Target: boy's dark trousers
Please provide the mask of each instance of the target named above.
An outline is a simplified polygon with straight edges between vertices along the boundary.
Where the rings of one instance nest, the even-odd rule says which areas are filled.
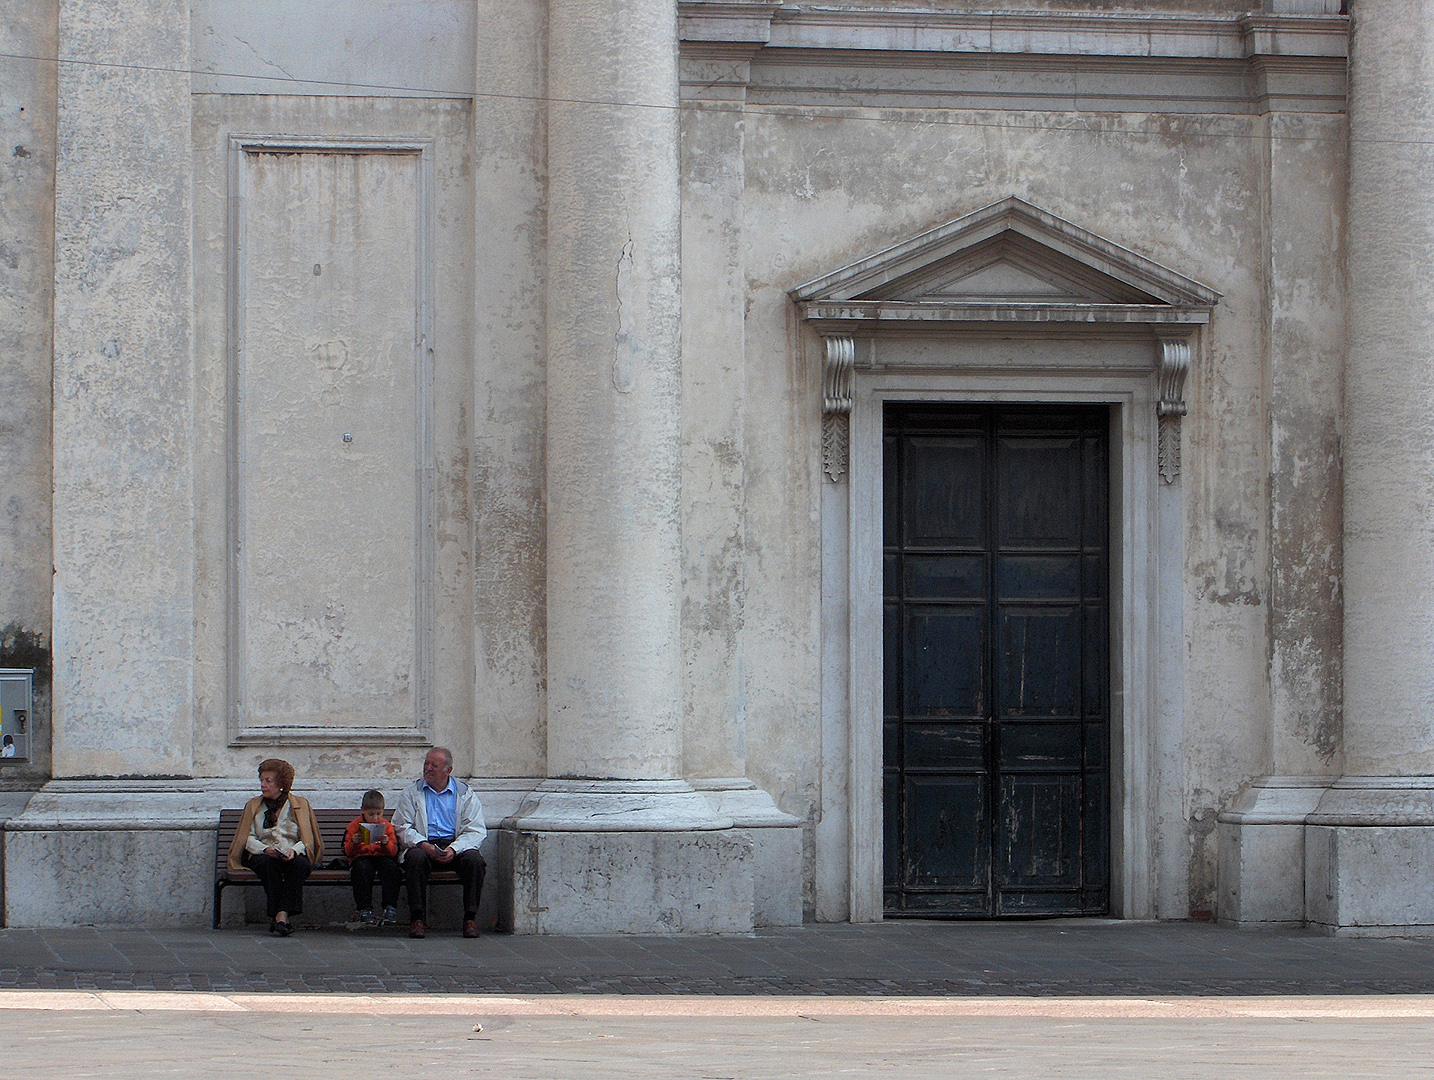
[[[426,919],[426,903],[430,873],[435,870],[455,870],[463,886],[465,919],[476,918],[487,863],[476,849],[466,850],[447,863],[432,860],[418,847],[408,848],[405,855],[404,870],[411,918],[419,921]],[[429,841],[444,850],[452,843],[451,839]]]
[[[404,872],[395,857],[383,855],[353,857],[350,861],[350,876],[356,908],[360,911],[370,910],[372,906],[372,891],[376,876],[381,885],[382,906],[386,908],[397,906]]]

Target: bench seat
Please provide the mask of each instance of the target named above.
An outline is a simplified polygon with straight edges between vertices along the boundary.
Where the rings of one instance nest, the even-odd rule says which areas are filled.
[[[324,849],[324,866],[314,868],[304,884],[305,888],[328,886],[350,886],[350,877],[346,858],[343,851],[343,836],[349,822],[359,815],[357,810],[314,809],[314,815]],[[228,852],[242,817],[242,809],[220,810],[216,845],[213,928],[217,930],[220,926],[222,891],[229,886],[260,886],[259,878],[249,869],[230,870],[227,863]],[[434,868],[430,877],[430,884],[460,884],[456,871]],[[386,809],[383,816],[391,821],[392,810]]]

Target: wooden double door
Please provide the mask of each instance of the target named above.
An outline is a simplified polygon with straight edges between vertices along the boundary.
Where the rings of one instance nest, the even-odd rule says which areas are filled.
[[[965,917],[1096,915],[1109,909],[1109,484],[1108,411],[1106,407],[889,404],[884,413],[884,886],[888,916]]]

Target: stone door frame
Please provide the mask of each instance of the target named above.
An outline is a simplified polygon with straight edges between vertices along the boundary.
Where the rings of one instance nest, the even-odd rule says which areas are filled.
[[[1041,370],[998,370],[968,365],[960,334],[943,341],[934,352],[948,362],[939,369],[914,370],[857,361],[852,367],[849,470],[835,482],[823,476],[823,824],[818,826],[818,915],[862,922],[882,919],[882,483],[882,414],[886,401],[1105,403],[1111,408],[1111,810],[1111,910],[1119,918],[1149,918],[1172,909],[1160,897],[1160,881],[1178,881],[1180,866],[1156,866],[1179,853],[1161,834],[1178,835],[1181,818],[1179,750],[1183,692],[1182,537],[1179,475],[1165,483],[1160,472],[1158,403],[1161,398],[1161,342],[1153,337],[1121,343],[1119,352],[1148,350],[1149,364],[1139,369],[1081,366],[1090,351],[1083,335],[1030,343],[1041,351]],[[842,839],[847,855],[845,868],[821,850]],[[853,352],[878,357],[876,340],[856,343]],[[846,821],[846,837],[833,836],[833,818]]]
[[[1183,694],[1183,542],[1179,475],[1184,383],[1219,294],[1208,287],[1013,195],[922,232],[797,287],[790,294],[807,327],[821,335],[823,386],[821,448],[823,560],[822,605],[822,804],[815,832],[817,918],[873,921],[882,918],[882,404],[888,400],[923,401],[1102,403],[1112,404],[1111,473],[1112,912],[1125,918],[1183,917],[1186,909],[1180,732]]]

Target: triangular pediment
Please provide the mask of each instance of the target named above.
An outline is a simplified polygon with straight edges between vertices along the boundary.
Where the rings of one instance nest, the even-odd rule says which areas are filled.
[[[930,299],[1050,300],[1063,299],[1094,299],[1089,293],[1073,291],[1027,268],[1014,260],[998,259],[972,269],[967,268],[904,295],[895,298],[916,301]]]
[[[917,321],[1031,321],[1204,322],[1220,295],[1212,289],[1014,197],[926,231],[800,286],[791,293],[808,318],[824,322]]]

